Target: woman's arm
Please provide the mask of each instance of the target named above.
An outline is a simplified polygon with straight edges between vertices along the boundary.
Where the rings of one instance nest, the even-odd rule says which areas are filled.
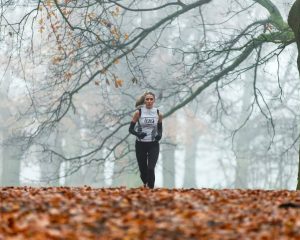
[[[159,117],[158,122],[161,123],[162,123],[163,116],[162,113],[159,113]]]
[[[156,142],[157,141],[161,140],[162,134],[162,120],[163,116],[160,112],[159,114],[159,117],[157,125],[157,134],[155,138]]]
[[[138,121],[140,116],[139,114],[139,110],[137,110],[134,114],[131,122],[129,128],[129,132],[134,135],[141,139],[143,139],[147,134],[143,132],[141,133],[136,132],[134,129],[135,126],[137,121]]]
[[[138,110],[136,111],[135,112],[133,116],[132,121],[132,122],[136,123],[139,119],[140,115],[139,110]]]

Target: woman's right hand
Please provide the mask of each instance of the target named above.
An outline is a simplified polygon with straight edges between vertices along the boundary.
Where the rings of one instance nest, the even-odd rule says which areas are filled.
[[[136,135],[139,139],[143,139],[146,135],[147,137],[147,134],[143,132],[139,132],[141,133],[137,133]]]

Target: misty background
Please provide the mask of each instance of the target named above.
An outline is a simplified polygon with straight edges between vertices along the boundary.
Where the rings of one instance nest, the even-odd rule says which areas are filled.
[[[228,0],[224,1],[208,1],[204,4],[199,1],[122,1],[121,6],[112,0],[102,5],[96,1],[76,3],[72,1],[22,1],[2,2],[0,48],[1,59],[0,70],[0,137],[0,186],[28,185],[33,186],[84,186],[102,187],[119,186],[136,187],[141,186],[134,150],[135,137],[128,133],[129,124],[134,111],[135,100],[147,89],[156,93],[156,105],[164,115],[160,155],[156,168],[156,187],[295,189],[298,174],[299,120],[300,97],[299,92],[299,74],[297,68],[297,45],[289,43],[289,30],[274,24],[266,7],[259,1]],[[286,24],[289,11],[294,0],[271,0],[282,16],[282,22]],[[179,12],[196,2],[200,3],[183,13]]]

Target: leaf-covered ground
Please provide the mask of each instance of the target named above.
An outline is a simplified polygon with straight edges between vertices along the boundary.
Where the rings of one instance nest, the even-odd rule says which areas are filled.
[[[66,240],[87,239],[182,239],[300,239],[300,191],[233,190],[227,189],[222,190],[202,189],[156,189],[152,190],[141,188],[100,188],[96,189],[88,187],[75,188],[61,187],[38,188],[24,187],[0,188],[0,240],[37,239],[62,239]]]

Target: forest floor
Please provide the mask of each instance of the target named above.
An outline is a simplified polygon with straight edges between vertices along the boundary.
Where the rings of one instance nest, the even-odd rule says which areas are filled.
[[[36,188],[30,187],[12,187],[0,188],[0,240],[36,239],[40,240],[47,239],[67,240],[84,239],[166,239],[223,239],[300,239],[300,191],[250,190],[228,189],[219,190],[207,189],[172,189],[158,188],[153,190],[142,188],[93,188],[86,186],[77,188],[63,187]]]

